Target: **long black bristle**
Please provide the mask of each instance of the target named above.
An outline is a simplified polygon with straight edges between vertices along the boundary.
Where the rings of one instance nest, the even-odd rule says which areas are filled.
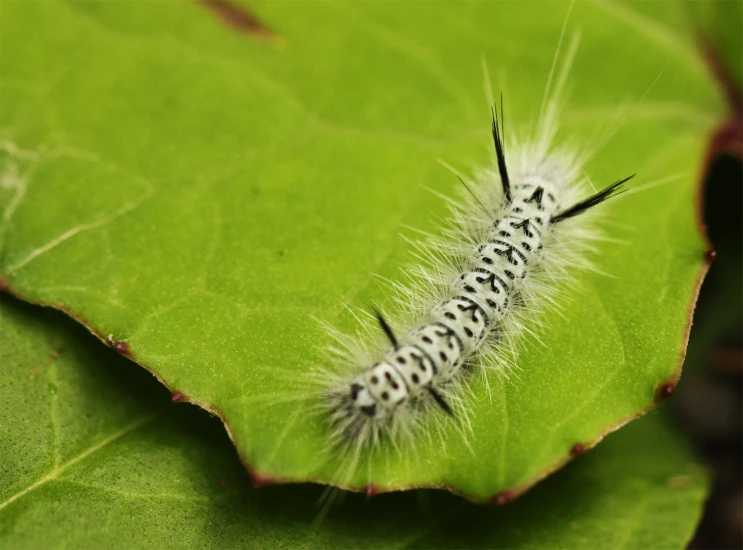
[[[486,215],[491,216],[491,214],[485,206],[480,200],[477,196],[463,180],[461,177],[457,176],[457,177],[460,182],[464,187],[481,207],[482,207],[483,211]]]
[[[439,407],[445,412],[449,415],[453,417],[454,415],[453,411],[449,405],[439,393],[435,389],[430,386],[427,386],[427,389]]]
[[[496,105],[492,107],[492,131],[498,164],[498,168],[506,201],[510,202],[512,198],[509,176],[507,170],[505,155],[505,151],[503,139],[503,99],[501,93],[501,125],[499,129],[499,119]]]
[[[621,194],[625,190],[621,190],[623,184],[633,178],[636,174],[635,174],[613,183],[604,189],[570,207],[551,219],[551,223],[557,223],[561,221],[575,216],[580,214],[614,196]]]
[[[382,329],[385,333],[389,340],[395,350],[399,349],[398,341],[394,333],[389,325],[383,317],[380,312],[375,309],[374,313]]]

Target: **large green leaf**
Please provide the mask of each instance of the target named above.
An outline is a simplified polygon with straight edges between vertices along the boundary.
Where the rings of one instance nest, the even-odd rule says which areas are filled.
[[[323,522],[313,525],[320,488],[312,486],[253,488],[219,422],[197,409],[170,404],[167,393],[146,372],[137,370],[59,314],[4,299],[0,320],[3,328],[0,415],[3,437],[0,442],[0,545],[4,548],[102,548],[151,546],[157,548],[310,547],[333,548],[387,547],[592,548],[600,547],[679,548],[687,542],[700,515],[707,479],[683,442],[656,413],[611,438],[599,450],[584,457],[527,496],[505,508],[475,506],[445,493],[429,492],[383,495],[370,500],[354,495],[332,509]]]
[[[422,185],[453,197],[459,183],[436,163],[438,157],[461,166],[490,163],[489,108],[482,93],[481,57],[487,59],[496,89],[505,91],[508,133],[522,132],[537,113],[568,3],[482,2],[251,2],[250,7],[282,38],[268,43],[234,31],[195,2],[7,2],[2,9],[0,136],[4,139],[2,276],[6,286],[22,298],[64,309],[157,376],[180,398],[221,415],[245,463],[262,479],[339,481],[339,464],[322,419],[306,413],[310,405],[283,399],[307,389],[295,380],[325,362],[329,337],[315,318],[349,331],[355,324],[342,305],[391,304],[388,290],[372,274],[402,281],[400,266],[411,262],[410,245],[399,235],[403,224],[438,233],[446,204]],[[464,446],[456,421],[447,424],[445,452],[436,440],[367,457],[345,485],[383,490],[414,486],[446,486],[478,499],[506,500],[568,460],[573,449],[589,448],[604,435],[652,407],[659,393],[670,391],[678,378],[705,248],[695,221],[695,186],[705,142],[721,109],[706,71],[684,29],[686,21],[673,3],[635,4],[577,3],[567,33],[583,30],[559,137],[584,145],[600,123],[614,136],[586,169],[600,185],[638,171],[637,186],[668,178],[668,182],[607,205],[607,233],[622,243],[606,242],[594,261],[605,274],[583,275],[567,312],[545,316],[544,346],[529,340],[520,348],[518,381],[491,380],[492,403],[482,382],[472,382],[472,433]]]

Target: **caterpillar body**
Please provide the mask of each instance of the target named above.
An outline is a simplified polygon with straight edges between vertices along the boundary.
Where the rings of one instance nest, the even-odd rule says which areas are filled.
[[[542,119],[541,139],[521,148],[507,158],[503,137],[502,114],[493,108],[492,130],[497,170],[483,170],[470,185],[461,181],[469,194],[461,208],[455,208],[454,228],[444,240],[428,244],[424,255],[434,265],[420,269],[425,290],[399,288],[404,296],[399,300],[424,302],[417,319],[398,337],[381,312],[374,314],[390,345],[382,354],[359,352],[359,346],[345,341],[347,361],[361,368],[357,374],[336,379],[326,396],[335,439],[360,445],[403,430],[409,434],[412,426],[420,423],[422,411],[432,405],[455,417],[453,402],[461,401],[461,380],[476,361],[503,370],[519,336],[536,323],[541,307],[552,302],[560,282],[571,279],[573,270],[590,265],[584,256],[596,234],[586,213],[602,202],[621,193],[623,184],[634,176],[621,179],[599,191],[589,193],[582,169],[586,158],[551,147],[555,104]]]

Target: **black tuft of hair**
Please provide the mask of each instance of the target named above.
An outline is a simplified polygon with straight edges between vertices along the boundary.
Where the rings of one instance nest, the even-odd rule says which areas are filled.
[[[608,199],[616,196],[625,191],[622,188],[623,184],[633,178],[636,174],[630,176],[615,182],[604,189],[568,208],[551,219],[551,223],[557,223],[561,221],[578,215],[603,202]]]
[[[497,106],[492,106],[492,132],[496,153],[499,173],[506,201],[510,203],[512,198],[510,182],[506,164],[504,143],[503,138],[504,133],[503,128],[504,115],[503,112],[503,98],[501,93],[500,120],[500,129],[499,126],[499,119]]]
[[[450,416],[454,417],[453,411],[449,405],[441,395],[431,386],[426,386],[427,389],[439,407]]]
[[[397,339],[394,333],[391,328],[387,322],[378,310],[374,309],[374,313],[378,321],[380,326],[386,335],[395,350],[399,350],[399,344]]]

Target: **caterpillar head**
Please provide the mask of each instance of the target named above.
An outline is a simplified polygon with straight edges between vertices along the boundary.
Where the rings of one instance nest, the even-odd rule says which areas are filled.
[[[378,406],[362,374],[353,378],[349,383],[344,383],[335,387],[327,394],[329,407],[332,412],[331,423],[339,442],[350,442],[358,439],[362,433],[368,432],[367,426],[371,426],[375,419],[384,419],[384,410]]]
[[[374,365],[352,379],[348,385],[342,385],[333,390],[331,396],[333,411],[333,423],[345,439],[353,439],[369,425],[372,430],[379,429],[373,427],[391,418],[397,406],[405,400],[408,394],[404,381],[391,365],[383,361]]]

